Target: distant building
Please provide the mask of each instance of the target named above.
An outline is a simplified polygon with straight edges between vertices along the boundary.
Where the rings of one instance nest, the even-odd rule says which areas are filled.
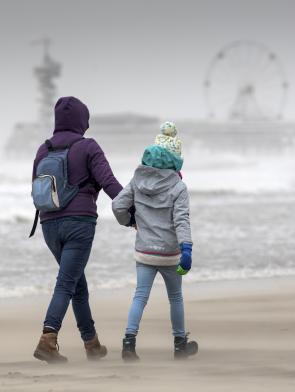
[[[34,74],[38,82],[39,95],[38,100],[39,105],[38,118],[36,122],[28,123],[17,123],[15,126],[11,136],[8,141],[6,151],[9,156],[26,157],[30,157],[43,139],[48,136],[48,130],[52,129],[53,117],[53,107],[56,99],[57,89],[54,80],[60,76],[61,72],[61,64],[52,59],[49,53],[50,40],[48,39],[37,41],[33,44],[42,44],[44,51],[42,64],[34,68]]]
[[[49,52],[49,47],[50,41],[46,39],[35,43],[43,45],[44,51],[42,64],[34,68],[34,74],[38,82],[38,86],[39,96],[38,101],[39,105],[38,118],[36,122],[26,123],[19,122],[15,126],[7,144],[6,152],[8,156],[13,158],[32,159],[38,147],[44,140],[52,135],[54,121],[53,114],[54,105],[57,98],[57,89],[54,81],[61,75],[61,64],[53,60]],[[130,113],[120,113],[122,114],[97,115],[91,116],[90,123],[90,128],[87,132],[87,136],[95,138],[108,153],[122,152],[122,145],[126,146],[130,145],[131,151],[134,145],[141,149],[146,145],[152,143],[155,136],[160,125],[160,119],[153,117]]]

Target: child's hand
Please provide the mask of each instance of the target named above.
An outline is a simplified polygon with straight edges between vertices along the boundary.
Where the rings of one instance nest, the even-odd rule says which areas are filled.
[[[192,244],[190,243],[182,243],[181,246],[181,255],[180,262],[177,268],[177,273],[180,275],[185,275],[191,269],[192,259]]]
[[[131,206],[133,207],[130,207],[128,211],[130,214],[130,220],[128,224],[125,226],[129,227],[132,227],[136,229],[137,231],[135,216],[135,210],[136,212],[135,206]]]

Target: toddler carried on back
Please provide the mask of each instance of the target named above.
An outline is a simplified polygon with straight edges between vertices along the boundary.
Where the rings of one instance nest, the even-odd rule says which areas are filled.
[[[161,134],[156,137],[155,144],[146,148],[142,158],[142,164],[137,168],[131,181],[119,194],[113,201],[113,211],[120,225],[128,225],[131,219],[130,210],[135,205],[135,217],[137,230],[135,248],[135,256],[137,275],[137,286],[129,314],[125,337],[123,341],[122,359],[127,360],[134,360],[138,359],[135,349],[136,337],[144,308],[148,300],[155,276],[159,272],[164,279],[170,303],[170,310],[172,327],[174,338],[174,358],[185,358],[196,353],[198,348],[197,343],[193,341],[189,342],[187,336],[184,323],[184,309],[182,291],[182,275],[186,274],[191,268],[192,241],[191,236],[189,213],[189,195],[185,184],[181,179],[180,171],[183,163],[181,155],[181,142],[177,135],[175,124],[166,121],[161,128]]]

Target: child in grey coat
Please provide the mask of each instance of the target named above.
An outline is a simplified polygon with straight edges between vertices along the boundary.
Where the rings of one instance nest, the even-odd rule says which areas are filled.
[[[197,352],[197,343],[193,341],[188,342],[184,324],[184,310],[182,292],[182,275],[186,274],[191,268],[191,262],[192,244],[189,215],[189,198],[187,189],[178,173],[181,168],[183,161],[179,154],[172,150],[173,140],[168,140],[169,144],[165,147],[162,137],[160,144],[146,148],[142,160],[142,164],[136,170],[134,176],[130,182],[113,201],[112,205],[114,214],[121,225],[128,225],[131,217],[129,210],[134,205],[136,210],[135,215],[137,232],[135,247],[135,255],[137,274],[137,287],[129,313],[125,337],[123,341],[122,357],[126,360],[134,360],[138,359],[135,349],[136,337],[144,308],[148,300],[155,276],[159,272],[164,279],[170,303],[171,320],[174,338],[174,358],[184,358]]]

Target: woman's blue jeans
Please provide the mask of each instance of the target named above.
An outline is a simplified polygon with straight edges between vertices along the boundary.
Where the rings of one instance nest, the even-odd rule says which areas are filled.
[[[185,337],[184,312],[184,308],[182,292],[182,277],[176,273],[176,266],[155,266],[138,263],[136,264],[137,276],[137,285],[135,293],[128,317],[128,324],[126,330],[126,334],[130,334],[137,335],[144,308],[147,303],[154,280],[154,279],[158,271],[162,276],[165,283],[170,304],[170,315],[173,333],[174,336]]]
[[[96,226],[95,222],[78,220],[71,217],[66,217],[53,220],[49,220],[42,223],[42,228],[45,241],[56,260],[59,265],[59,270],[53,295],[47,311],[44,326],[53,328],[58,332],[60,329],[71,299],[74,313],[81,336],[84,341],[92,339],[96,334],[89,304],[89,296],[86,278],[84,272],[90,254]]]

